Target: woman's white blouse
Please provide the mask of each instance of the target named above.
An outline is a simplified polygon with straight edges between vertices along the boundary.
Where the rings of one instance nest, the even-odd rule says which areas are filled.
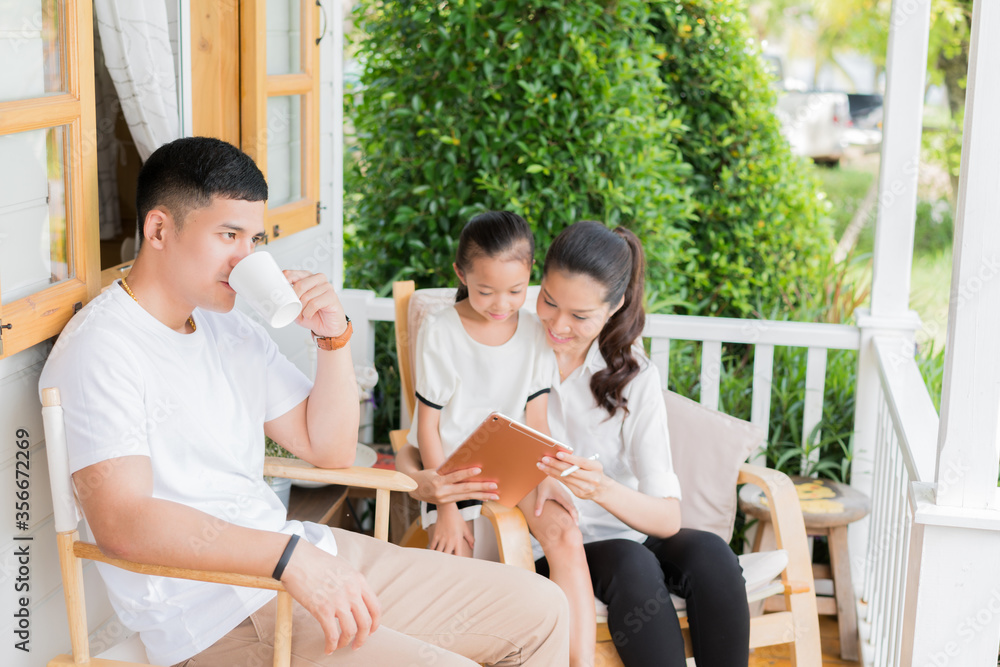
[[[591,392],[590,381],[594,374],[607,366],[596,341],[591,345],[584,363],[561,383],[556,370],[548,405],[548,421],[553,437],[573,448],[575,454],[586,457],[596,453],[608,476],[623,485],[653,497],[681,497],[680,484],[672,466],[667,419],[658,370],[649,362],[641,348],[635,347],[633,351],[640,365],[640,372],[626,387],[623,395],[627,400],[628,413],[620,409],[610,418],[606,410],[598,405]],[[575,499],[580,518],[580,527],[585,543],[602,540],[620,538],[643,541],[646,536],[630,528],[595,502]]]

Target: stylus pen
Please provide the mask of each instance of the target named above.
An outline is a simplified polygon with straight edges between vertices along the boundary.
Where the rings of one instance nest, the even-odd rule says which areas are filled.
[[[564,470],[560,475],[560,477],[565,477],[580,469],[580,465],[574,465]],[[595,454],[587,458],[587,460],[596,460],[599,458],[599,454],[595,453]]]

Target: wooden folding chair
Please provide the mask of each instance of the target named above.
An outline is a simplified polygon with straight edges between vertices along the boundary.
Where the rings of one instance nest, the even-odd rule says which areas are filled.
[[[108,652],[118,654],[132,652],[128,660],[91,658],[84,595],[82,559],[103,562],[135,573],[272,590],[277,591],[278,599],[274,657],[274,667],[287,667],[290,663],[292,620],[292,599],[280,582],[270,578],[231,573],[187,569],[126,561],[105,556],[96,545],[79,540],[78,526],[82,515],[75,495],[68,461],[63,413],[58,388],[47,388],[42,391],[43,405],[42,411],[53,500],[53,509],[73,655],[60,655],[48,662],[49,667],[88,664],[98,667],[127,667],[147,664],[144,651],[134,635],[131,648]],[[375,537],[387,541],[390,491],[409,492],[416,488],[415,482],[401,473],[368,468],[320,469],[300,460],[266,457],[263,475],[376,489]]]

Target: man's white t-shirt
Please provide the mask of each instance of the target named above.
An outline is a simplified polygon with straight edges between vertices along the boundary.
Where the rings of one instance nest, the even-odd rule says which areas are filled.
[[[149,456],[153,477],[153,496],[187,505],[230,523],[263,530],[298,534],[331,553],[337,553],[333,536],[328,527],[286,520],[286,510],[262,477],[264,453],[264,423],[284,414],[307,398],[312,383],[283,356],[263,328],[238,311],[223,314],[194,310],[195,333],[179,334],[152,317],[116,284],[92,301],[65,327],[42,372],[39,388],[58,387],[61,392],[71,473],[100,462],[128,456]],[[274,592],[142,575],[98,563],[112,603],[123,624],[140,634],[152,664],[175,664],[206,649],[270,600]],[[188,546],[209,549],[217,534],[209,529]],[[87,489],[77,488],[78,496],[85,496]]]

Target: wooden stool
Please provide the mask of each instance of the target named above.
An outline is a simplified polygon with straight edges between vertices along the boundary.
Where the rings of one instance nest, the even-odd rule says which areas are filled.
[[[837,614],[839,627],[841,658],[854,661],[859,659],[857,616],[848,550],[847,525],[867,515],[870,508],[870,501],[865,495],[847,485],[824,479],[793,476],[803,514],[804,523],[808,536],[827,536],[831,563],[831,576],[834,588],[834,600],[817,598],[819,614]],[[753,551],[759,551],[765,531],[771,530],[767,498],[757,486],[746,484],[739,492],[739,505],[746,515],[757,519],[761,522],[754,541]],[[829,601],[830,605],[824,605],[823,600]]]

